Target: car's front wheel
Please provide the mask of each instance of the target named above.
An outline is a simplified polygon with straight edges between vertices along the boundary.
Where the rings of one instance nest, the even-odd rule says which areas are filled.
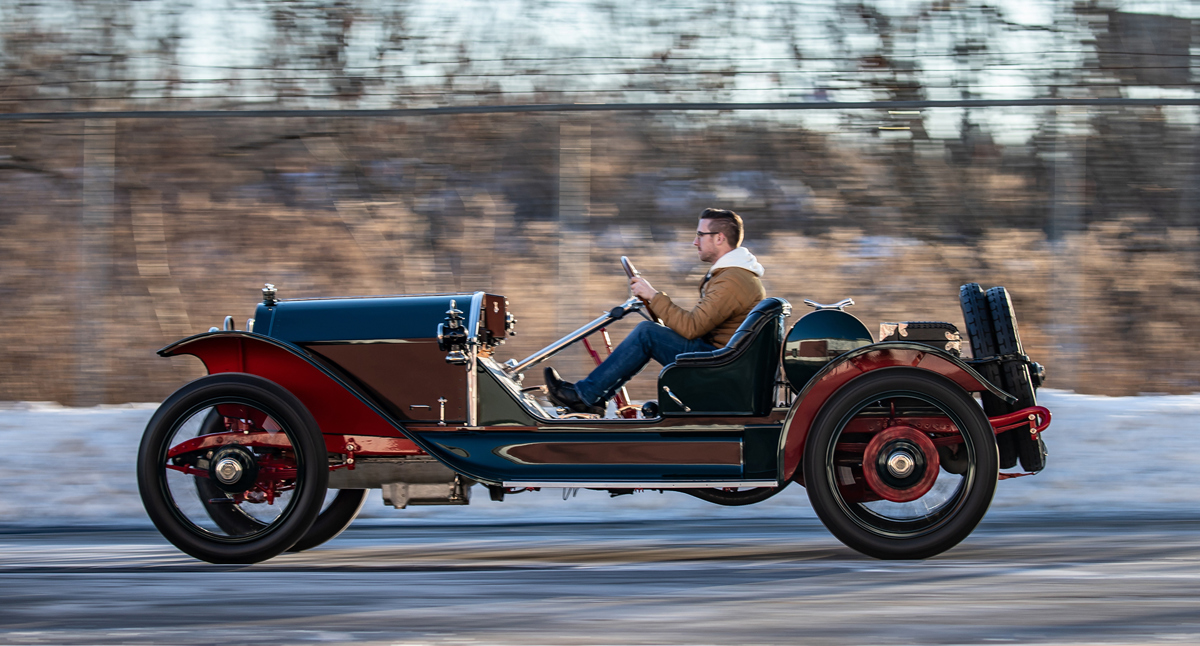
[[[328,458],[319,428],[309,412],[295,396],[269,380],[249,374],[225,373],[196,379],[171,395],[153,415],[143,437],[137,461],[138,488],[148,515],[167,540],[189,555],[212,563],[252,563],[266,560],[296,545],[308,532],[321,510],[328,482]]]
[[[979,404],[957,385],[942,376],[916,369],[885,368],[864,375],[847,384],[826,403],[810,431],[803,458],[804,481],[812,506],[828,529],[847,546],[870,556],[885,559],[923,559],[952,548],[970,534],[987,511],[995,489],[998,474],[997,449],[991,427]],[[943,465],[943,455],[952,459],[953,465]]]

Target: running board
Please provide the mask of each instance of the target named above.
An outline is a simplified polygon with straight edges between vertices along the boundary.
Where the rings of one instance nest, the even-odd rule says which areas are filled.
[[[766,487],[775,488],[780,486],[779,482],[775,480],[748,481],[744,480],[722,480],[718,481],[706,480],[698,481],[662,481],[640,482],[629,481],[625,482],[601,481],[559,481],[503,482],[502,486],[510,488],[522,489],[529,488],[575,488],[598,489],[674,489],[748,487]]]

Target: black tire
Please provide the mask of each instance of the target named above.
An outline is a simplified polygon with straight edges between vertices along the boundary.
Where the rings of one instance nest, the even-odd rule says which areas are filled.
[[[982,287],[976,283],[968,283],[960,287],[960,304],[974,359],[985,359],[999,355],[991,311],[988,299]],[[1014,439],[1006,433],[997,437],[1000,469],[1006,469],[1015,466],[1018,459],[1017,447]],[[999,398],[986,391],[980,394],[985,412],[990,416],[998,415],[1010,412],[1009,406]],[[1005,389],[1002,374],[998,365],[993,363],[974,366],[983,377],[998,388]]]
[[[989,422],[977,402],[965,390],[940,375],[909,368],[884,368],[865,374],[843,387],[824,405],[809,434],[802,461],[808,495],[816,513],[831,532],[846,545],[866,555],[883,559],[921,559],[931,557],[955,546],[972,532],[988,509],[996,486],[998,470],[996,446]],[[967,458],[962,475],[939,471],[931,489],[914,500],[897,503],[880,500],[854,501],[862,481],[863,437],[847,431],[846,446],[838,450],[844,430],[858,414],[877,419],[894,409],[911,410],[916,414],[946,416],[959,433],[941,436],[961,438],[958,446]],[[853,481],[847,481],[855,462],[854,445],[858,445],[858,471]]]
[[[289,552],[299,552],[311,549],[330,541],[345,530],[357,516],[366,500],[369,490],[365,489],[341,489],[335,497],[321,512],[311,527],[301,540],[287,550]]]
[[[785,482],[781,487],[764,487],[744,488],[733,490],[715,488],[693,489],[684,489],[679,491],[712,503],[727,506],[741,506],[758,503],[770,498],[783,490],[789,483]]]
[[[223,373],[197,379],[174,393],[160,406],[148,424],[139,449],[137,471],[140,494],[149,517],[165,538],[182,551],[196,558],[213,563],[240,564],[260,562],[282,553],[303,538],[320,512],[328,482],[328,458],[318,425],[297,397],[271,381],[253,375],[238,373]],[[215,489],[227,493],[203,474],[211,455],[202,450],[179,453],[168,462],[168,451],[195,437],[215,406],[241,407],[249,423],[258,424],[253,433],[268,433],[274,440],[272,446],[246,448],[233,441],[218,451],[234,447],[250,460],[245,471],[259,473],[261,468],[294,469],[294,473],[277,477],[278,491],[269,502],[245,500],[263,512],[253,523],[229,521],[238,517],[232,514],[218,514],[227,522],[218,524],[209,512],[209,499],[196,500],[195,496]],[[207,486],[197,487],[194,481],[203,478],[210,480]],[[271,425],[253,421],[264,417]],[[232,500],[227,504],[243,506]]]
[[[999,286],[986,290],[990,313],[996,335],[998,352],[1002,355],[1024,355],[1014,309],[1009,295],[1004,287]],[[1015,361],[1006,361],[1000,374],[1003,382],[1002,388],[1018,398],[1016,402],[1009,405],[1005,413],[1037,405],[1036,392],[1027,364]],[[1022,468],[1027,471],[1037,473],[1045,467],[1047,450],[1040,436],[1035,438],[1024,430],[1014,430],[1004,433],[1000,437],[1010,436],[1015,445]]]

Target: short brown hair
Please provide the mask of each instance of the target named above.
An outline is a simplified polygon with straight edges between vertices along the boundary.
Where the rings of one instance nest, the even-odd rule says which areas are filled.
[[[699,219],[713,221],[711,227],[713,231],[722,233],[734,249],[741,246],[744,231],[742,218],[735,212],[723,209],[707,208],[701,214]]]

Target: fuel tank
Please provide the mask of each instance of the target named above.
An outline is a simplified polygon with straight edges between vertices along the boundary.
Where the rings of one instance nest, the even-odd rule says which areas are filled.
[[[349,298],[322,298],[281,300],[268,304],[259,304],[255,314],[254,332],[298,344],[339,342],[344,343],[379,342],[436,338],[438,325],[444,321],[452,301],[465,316],[474,295],[468,293],[406,296],[388,296]],[[484,296],[481,333],[493,339],[502,339],[506,337],[505,320],[508,302],[501,296],[488,294]]]
[[[800,392],[812,377],[833,359],[844,353],[874,342],[868,329],[859,319],[839,308],[822,306],[799,319],[792,327],[783,343],[782,362],[784,375],[793,392]]]

